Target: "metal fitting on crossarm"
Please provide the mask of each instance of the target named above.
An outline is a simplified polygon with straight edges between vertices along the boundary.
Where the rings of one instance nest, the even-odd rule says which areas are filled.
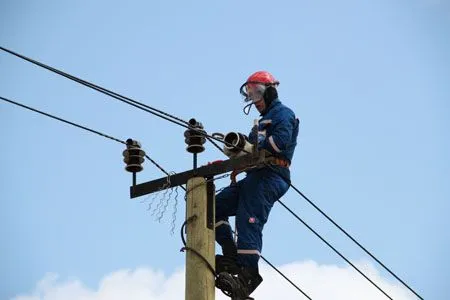
[[[253,145],[247,140],[246,136],[241,133],[235,132],[230,132],[225,135],[224,140],[225,144],[223,149],[225,154],[229,157],[232,158],[239,157],[243,155],[251,153],[253,150]]]

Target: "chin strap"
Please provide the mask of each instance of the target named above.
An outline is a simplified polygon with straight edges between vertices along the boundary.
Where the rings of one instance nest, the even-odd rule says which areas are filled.
[[[244,114],[248,115],[250,111],[251,107],[253,104],[253,102],[252,102],[248,104],[243,108],[243,110]]]

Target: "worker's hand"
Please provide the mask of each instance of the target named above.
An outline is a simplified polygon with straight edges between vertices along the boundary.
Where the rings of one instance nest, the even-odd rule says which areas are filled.
[[[230,175],[231,183],[231,185],[236,184],[236,178],[238,174],[242,172],[243,171],[237,170],[233,170]]]
[[[237,183],[236,177],[241,173],[242,173],[249,169],[248,167],[243,167],[245,168],[237,169],[233,170],[230,174],[231,184],[232,185]]]
[[[259,131],[258,134],[258,145],[260,145],[265,141],[266,137],[266,132],[265,130],[263,131]]]

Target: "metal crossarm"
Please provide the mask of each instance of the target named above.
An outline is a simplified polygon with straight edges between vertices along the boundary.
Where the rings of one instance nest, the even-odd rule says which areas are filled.
[[[169,188],[186,184],[189,179],[196,176],[201,177],[211,177],[228,172],[255,166],[270,162],[270,157],[268,157],[266,151],[260,151],[256,154],[249,154],[236,158],[230,159],[201,167],[194,170],[190,170],[180,173],[160,178],[155,180],[131,186],[130,189],[130,198],[134,198],[149,194]]]

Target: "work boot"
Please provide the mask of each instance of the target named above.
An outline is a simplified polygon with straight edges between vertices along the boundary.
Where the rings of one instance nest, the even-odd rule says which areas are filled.
[[[216,255],[216,273],[218,274],[222,272],[227,272],[232,274],[236,274],[239,272],[239,268],[237,264],[237,249],[235,244],[232,240],[228,242],[223,244],[222,247],[222,251],[223,255]]]
[[[256,269],[248,268],[241,268],[237,275],[233,275],[229,273],[225,272],[218,274],[216,281],[216,286],[223,291],[230,295],[233,300],[242,300],[249,299],[250,294],[258,287],[263,280]]]

